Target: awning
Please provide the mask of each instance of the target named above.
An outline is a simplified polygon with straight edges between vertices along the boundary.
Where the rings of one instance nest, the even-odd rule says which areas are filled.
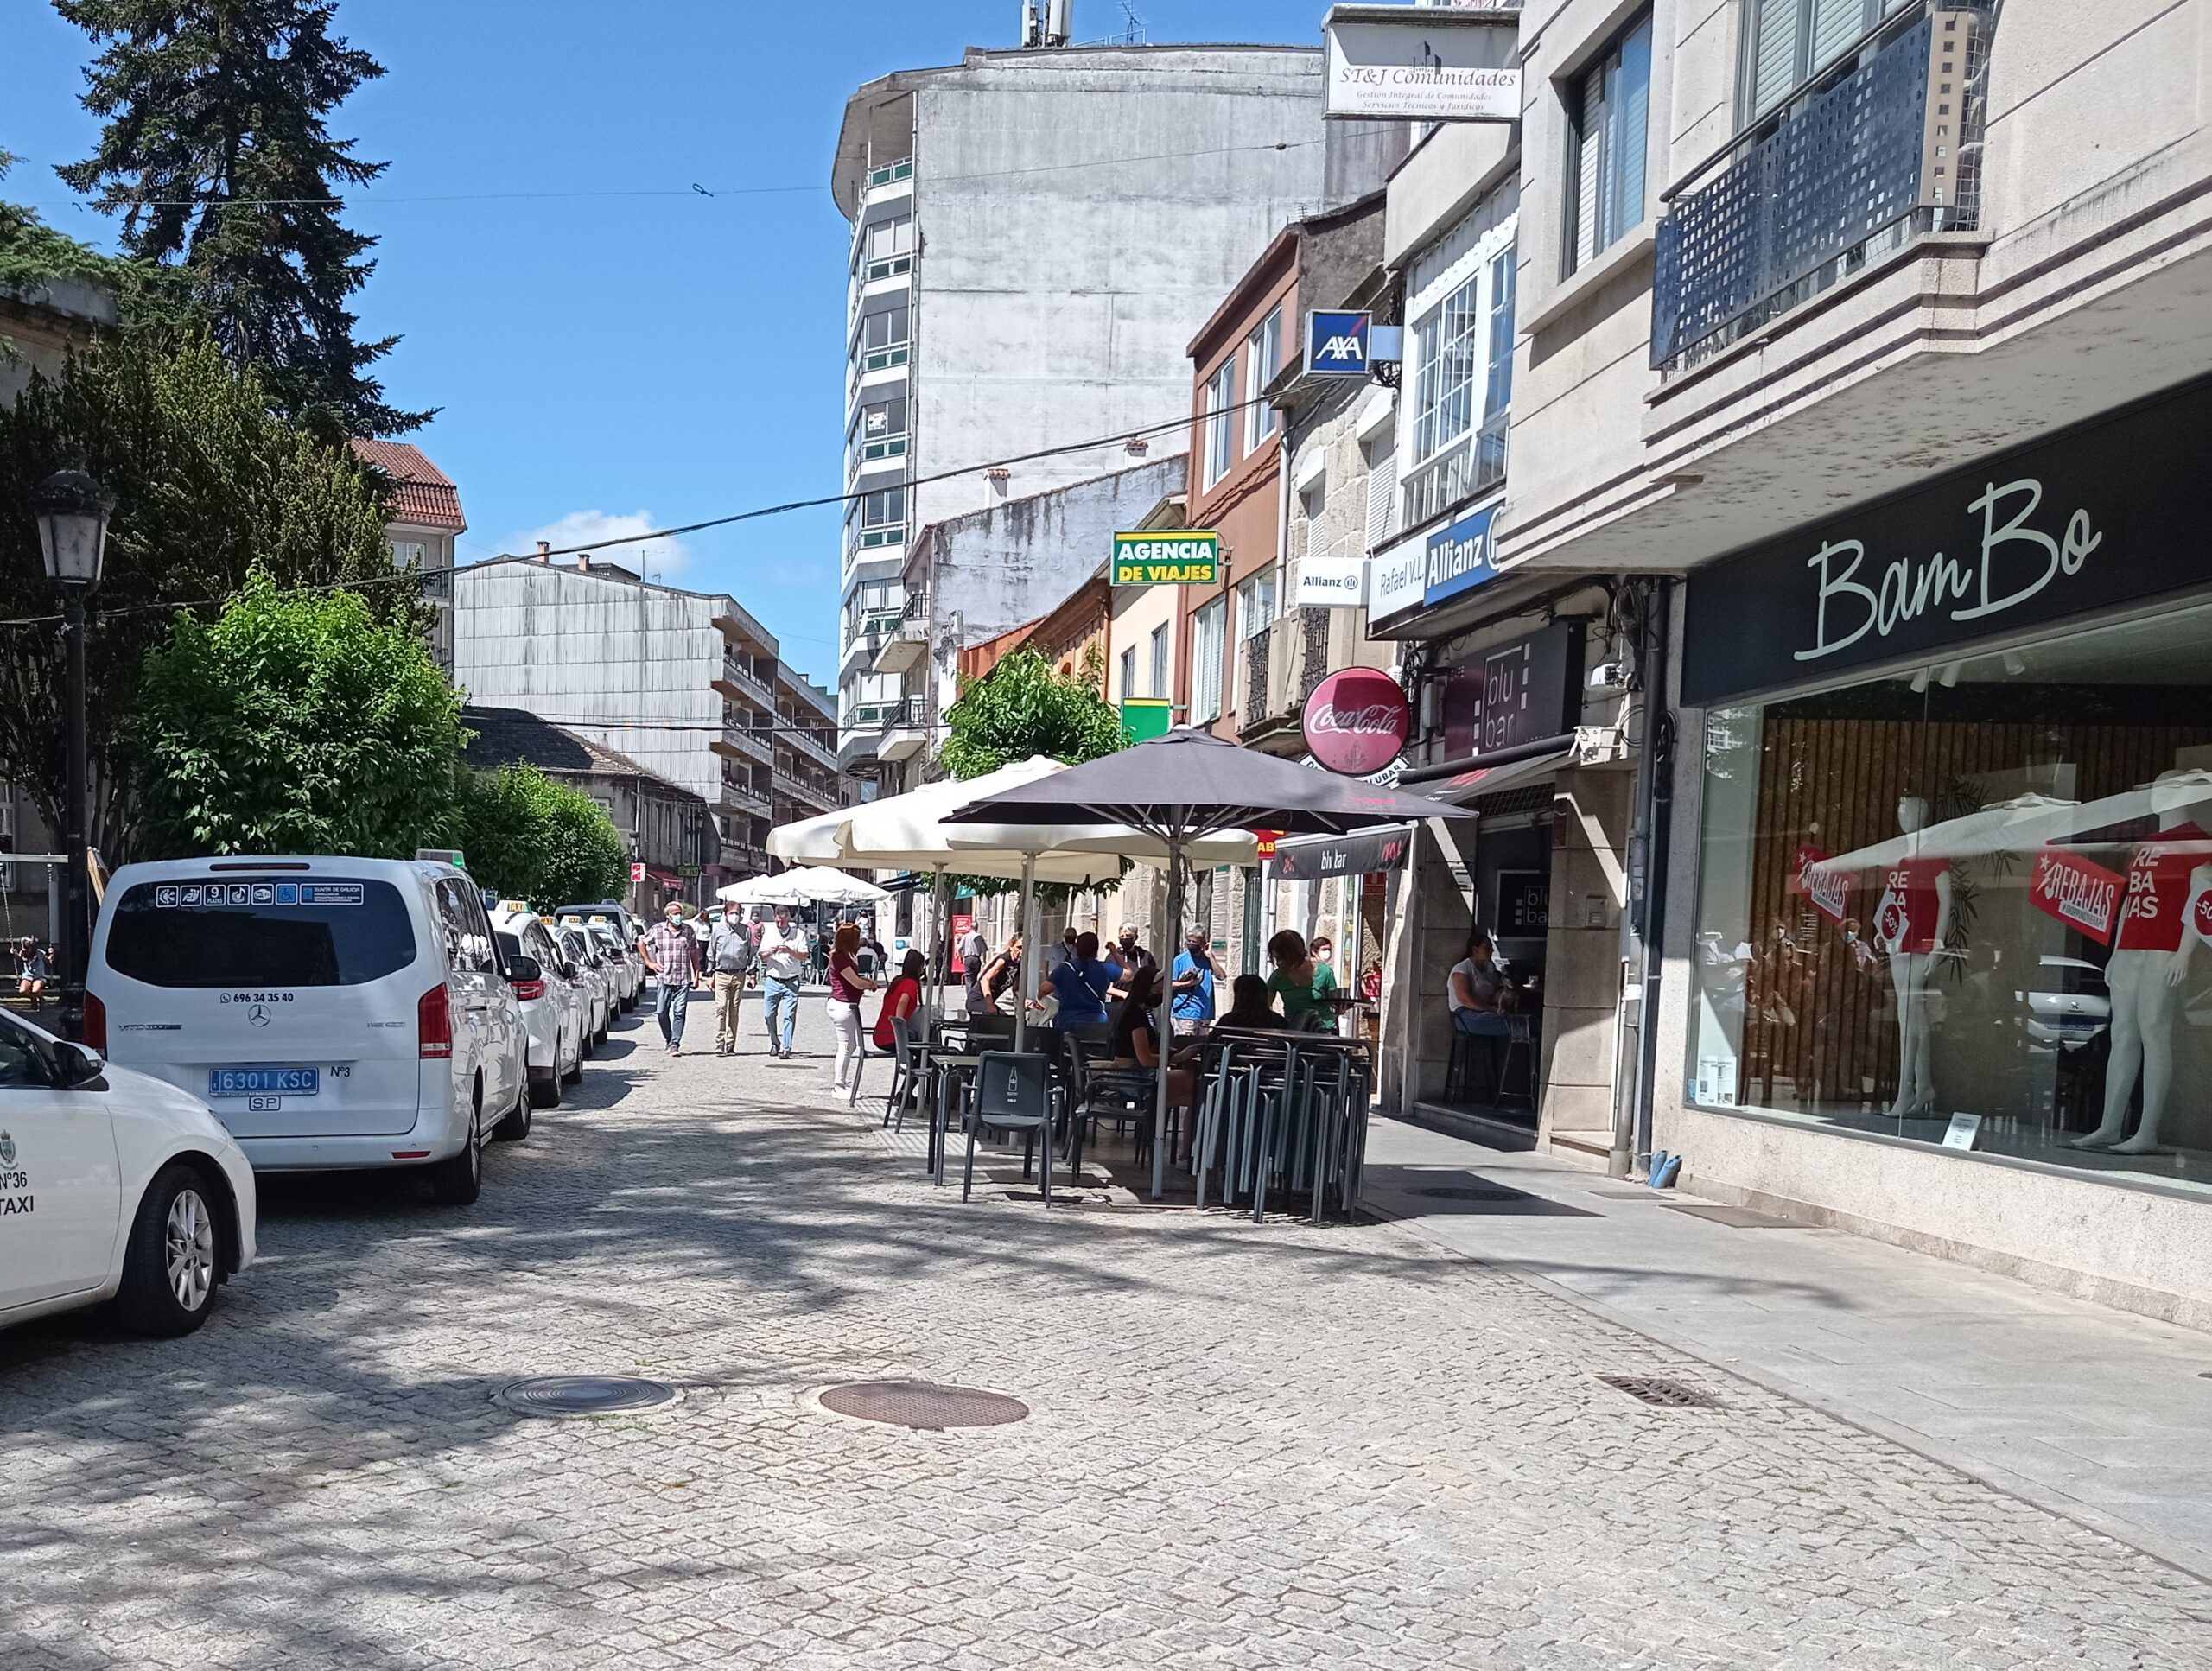
[[[1465,806],[1478,798],[1536,785],[1552,777],[1573,751],[1564,748],[1491,767],[1477,766],[1443,780],[1422,785],[1422,791],[1438,799]]]
[[[647,874],[654,880],[664,886],[679,888],[683,886],[682,880],[675,875],[663,871],[649,869]]]
[[[1402,868],[1410,852],[1413,824],[1387,826],[1344,835],[1287,837],[1277,842],[1273,862],[1276,880],[1310,880]]]

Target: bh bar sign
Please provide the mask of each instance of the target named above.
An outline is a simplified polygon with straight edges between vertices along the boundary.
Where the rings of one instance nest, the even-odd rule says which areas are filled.
[[[1215,584],[1219,577],[1219,535],[1216,531],[1179,530],[1115,534],[1112,582],[1116,586],[1145,587],[1166,584]]]

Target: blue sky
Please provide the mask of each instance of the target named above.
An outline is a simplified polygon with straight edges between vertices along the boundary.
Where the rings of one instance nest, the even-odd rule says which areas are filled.
[[[957,61],[963,46],[1016,44],[1019,0],[340,0],[340,29],[389,72],[355,94],[333,124],[390,172],[350,210],[350,224],[379,238],[379,270],[357,302],[364,334],[404,336],[381,370],[395,404],[442,410],[414,439],[458,483],[471,524],[461,561],[525,549],[531,537],[638,531],[839,491],[845,253],[849,230],[828,196],[828,171],[845,97],[861,83],[898,68]],[[697,535],[646,562],[674,583],[731,592],[782,639],[788,660],[823,677],[835,664],[837,513],[826,510]],[[51,165],[89,155],[98,128],[79,105],[86,37],[35,0],[0,6],[0,58],[9,82],[0,143],[22,158],[0,194],[39,207],[59,230],[110,248],[112,230],[54,177]],[[1134,0],[1153,41],[1319,41],[1319,0]],[[1076,0],[1079,41],[1122,31],[1116,0]]]

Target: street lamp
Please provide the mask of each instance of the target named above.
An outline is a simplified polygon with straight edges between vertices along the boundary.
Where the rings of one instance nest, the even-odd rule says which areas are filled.
[[[86,976],[92,927],[87,854],[87,731],[86,657],[86,598],[102,575],[108,519],[117,500],[113,492],[82,467],[65,467],[45,479],[30,494],[30,507],[37,523],[48,577],[60,587],[64,625],[66,764],[62,850],[66,861],[61,920],[55,927],[60,973],[62,1031],[71,1038],[81,1038]]]

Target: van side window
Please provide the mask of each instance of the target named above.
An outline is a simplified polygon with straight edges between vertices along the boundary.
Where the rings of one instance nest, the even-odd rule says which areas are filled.
[[[44,1059],[32,1036],[10,1021],[0,1020],[0,1089],[42,1087],[50,1083]]]
[[[473,971],[480,967],[470,944],[470,926],[457,883],[440,880],[435,889],[441,933],[448,969],[459,971]]]

